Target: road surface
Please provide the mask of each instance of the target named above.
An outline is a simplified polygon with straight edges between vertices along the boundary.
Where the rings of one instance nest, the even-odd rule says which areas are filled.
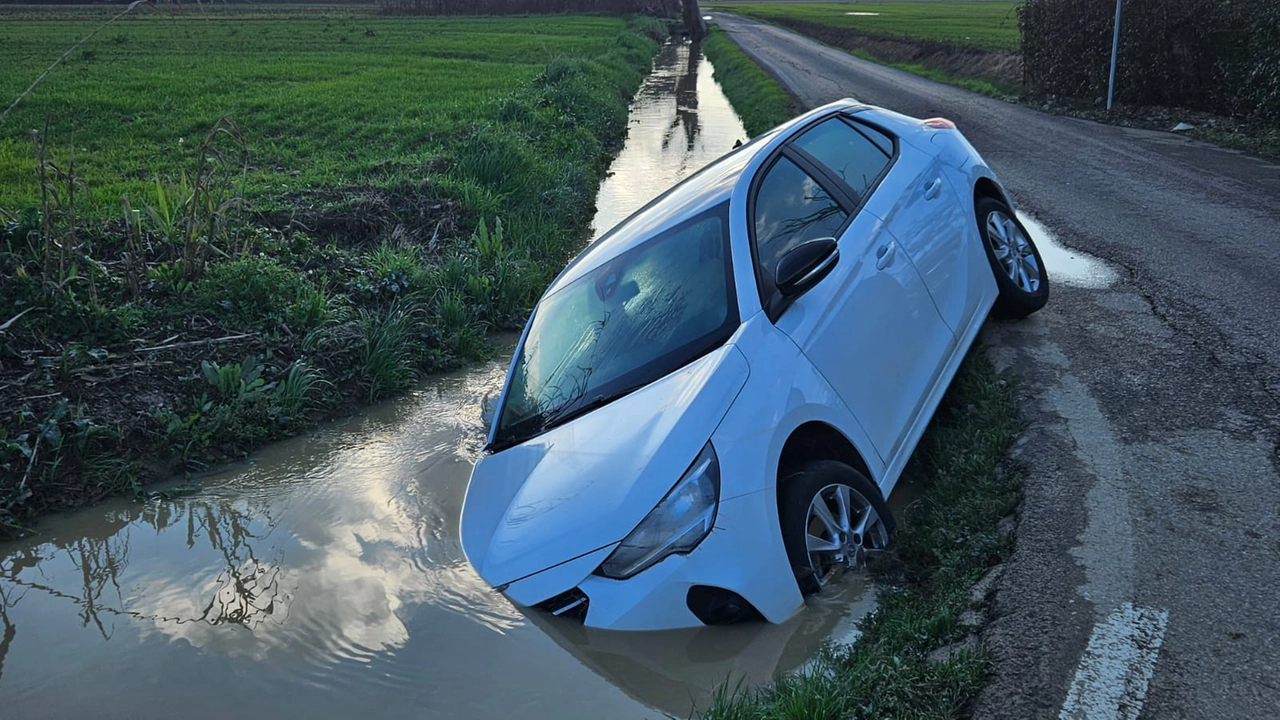
[[[873,64],[775,27],[715,12],[714,21],[809,108],[847,96],[921,117],[944,116],[956,122],[1010,188],[1021,211],[1032,213],[1067,245],[1103,258],[1119,269],[1120,279],[1107,287],[1053,286],[1049,307],[1026,322],[989,324],[983,340],[997,365],[1015,372],[1031,426],[1013,452],[1029,471],[1017,528],[1017,550],[1006,568],[985,640],[994,660],[995,679],[978,701],[979,718],[1280,718],[1280,309],[1280,166],[1166,133],[1117,128],[1038,112]]]

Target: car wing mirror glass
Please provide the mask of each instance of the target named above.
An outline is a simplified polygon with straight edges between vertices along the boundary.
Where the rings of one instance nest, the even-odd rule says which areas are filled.
[[[836,265],[839,255],[838,245],[836,239],[828,237],[806,241],[786,252],[777,263],[775,274],[775,282],[780,293],[785,297],[794,297],[806,291],[824,278]]]

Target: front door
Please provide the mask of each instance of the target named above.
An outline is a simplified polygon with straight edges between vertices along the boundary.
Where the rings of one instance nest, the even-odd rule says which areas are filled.
[[[861,204],[801,147],[791,146],[776,159],[759,184],[751,206],[753,237],[762,301],[777,326],[796,343],[854,413],[883,458],[889,462],[900,449],[953,344],[953,334],[936,311],[927,290],[903,248],[880,219],[859,209]],[[782,254],[802,242],[822,237],[837,237],[840,257],[832,273],[789,304],[781,299],[773,282],[773,271]],[[883,167],[846,168],[846,172],[879,177],[891,156],[868,153],[866,161]],[[821,124],[800,137],[798,144],[810,133],[824,130]]]

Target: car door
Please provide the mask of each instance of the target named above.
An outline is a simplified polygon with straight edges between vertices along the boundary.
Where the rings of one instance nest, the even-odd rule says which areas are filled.
[[[897,153],[892,166],[882,179],[873,197],[867,199],[864,209],[883,220],[918,271],[943,320],[958,335],[968,328],[982,300],[982,287],[972,284],[975,262],[982,262],[982,272],[989,272],[980,246],[972,242],[971,229],[976,225],[971,211],[966,209],[944,172],[944,165],[933,153],[923,151],[908,143],[898,142],[876,128],[851,120],[842,136],[855,132],[876,145]],[[856,152],[849,150],[857,143],[852,140],[846,143],[828,142],[809,150],[821,160],[839,162],[848,157],[856,157]]]
[[[754,188],[750,206],[753,249],[762,302],[776,326],[796,343],[847,404],[885,460],[895,457],[937,377],[954,336],[937,312],[918,273],[882,220],[860,210],[861,203],[838,176],[814,162],[813,156],[797,146],[788,146],[767,168]],[[810,290],[787,303],[776,290],[773,273],[782,254],[803,242],[822,237],[837,237],[840,258],[830,274]],[[865,168],[844,168],[870,177],[863,191],[869,193],[891,159],[879,151],[864,158]]]

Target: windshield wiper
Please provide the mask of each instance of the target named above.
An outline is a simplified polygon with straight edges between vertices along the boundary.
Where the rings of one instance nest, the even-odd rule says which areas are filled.
[[[497,452],[522,443],[545,432],[610,403],[643,387],[646,384],[642,383],[611,393],[597,395],[586,401],[571,402],[523,421],[521,425],[528,423],[532,428],[528,431],[497,437],[487,448],[492,452]]]
[[[540,432],[544,432],[590,412],[614,401],[641,388],[645,384],[637,384],[612,393],[597,395],[589,400],[568,404],[545,414],[542,419]]]
[[[601,407],[634,390],[636,388],[631,388],[615,393],[598,395],[589,400],[569,404],[544,415],[541,424],[541,431],[545,431],[576,418]]]

